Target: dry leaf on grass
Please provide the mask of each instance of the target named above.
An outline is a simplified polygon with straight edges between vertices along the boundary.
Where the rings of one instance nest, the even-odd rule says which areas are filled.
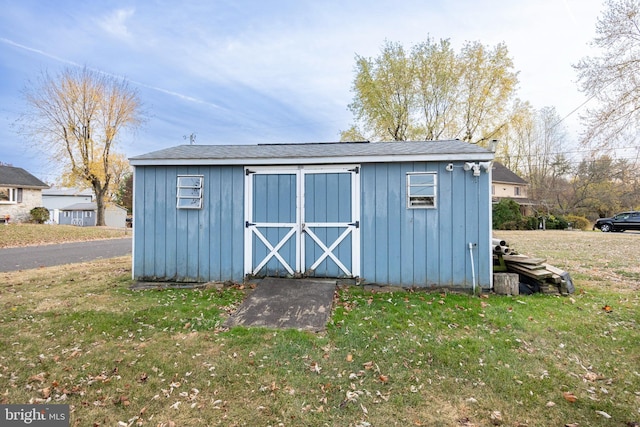
[[[576,401],[577,399],[577,398],[573,393],[569,392],[563,392],[563,396],[565,400],[572,403]]]
[[[503,421],[502,415],[500,411],[493,411],[490,416],[491,421],[493,425],[500,425],[504,422]]]
[[[612,416],[605,412],[604,411],[596,410],[595,413],[605,418],[606,419],[610,419],[611,417]]]

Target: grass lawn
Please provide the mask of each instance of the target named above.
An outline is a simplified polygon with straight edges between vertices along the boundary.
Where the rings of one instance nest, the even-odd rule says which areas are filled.
[[[71,426],[409,426],[634,426],[640,419],[640,234],[621,233],[533,231],[495,233],[524,254],[543,258],[571,273],[578,290],[568,298],[542,295],[511,297],[490,295],[485,297],[439,292],[416,292],[371,293],[355,287],[339,289],[326,333],[220,327],[250,289],[238,285],[222,289],[131,291],[130,257],[11,273],[0,273],[0,403],[52,402],[71,405]]]
[[[27,224],[16,223],[14,224],[4,225],[0,224],[0,248],[58,243],[93,240],[97,239],[120,238],[126,237],[132,235],[132,230],[123,228],[119,229],[104,227],[80,227],[69,225],[49,225]]]

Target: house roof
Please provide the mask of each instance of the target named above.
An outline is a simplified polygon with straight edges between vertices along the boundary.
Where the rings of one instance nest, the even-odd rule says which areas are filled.
[[[83,190],[76,188],[67,188],[51,187],[51,188],[43,190],[42,195],[45,196],[71,196],[92,197],[93,195],[93,191],[89,189],[87,190]]]
[[[18,187],[36,189],[42,189],[49,188],[49,186],[22,168],[17,167],[0,165],[0,186]]]
[[[152,165],[254,165],[297,164],[308,164],[366,162],[440,161],[461,160],[492,160],[494,155],[491,151],[482,147],[457,140],[445,141],[413,141],[393,142],[307,143],[240,145],[183,145],[165,149],[133,157],[129,159],[133,166]]]
[[[492,171],[492,181],[495,182],[509,183],[512,184],[527,185],[528,182],[500,163],[495,161],[494,160]]]
[[[65,211],[93,211],[97,210],[97,204],[94,202],[86,202],[84,203],[75,203],[60,209],[60,210]],[[115,209],[125,211],[127,209],[114,203],[107,203],[105,206],[106,210],[110,210]]]

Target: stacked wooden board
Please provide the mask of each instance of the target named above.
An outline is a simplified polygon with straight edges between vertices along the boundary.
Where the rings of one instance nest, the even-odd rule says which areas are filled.
[[[534,258],[518,254],[513,251],[505,250],[508,246],[505,241],[500,250],[494,244],[494,271],[505,271],[519,274],[521,284],[527,288],[532,292],[541,292],[547,294],[561,294],[566,295],[574,292],[574,286],[569,273],[552,265],[548,264],[546,258]]]

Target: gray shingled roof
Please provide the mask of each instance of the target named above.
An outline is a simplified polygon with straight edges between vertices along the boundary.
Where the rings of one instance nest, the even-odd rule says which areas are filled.
[[[40,189],[50,188],[49,186],[25,170],[17,167],[0,165],[0,186],[25,188]]]
[[[492,171],[492,182],[499,182],[517,184],[528,184],[528,182],[500,163],[494,161]]]
[[[89,202],[85,203],[76,203],[65,207],[60,210],[69,211],[92,211],[97,209],[97,204],[92,202]]]
[[[242,145],[182,145],[129,158],[132,165],[177,164],[187,165],[192,164],[302,164],[348,162],[380,162],[456,160],[493,160],[493,153],[482,147],[457,140],[442,141],[389,142],[363,143],[310,143]]]

